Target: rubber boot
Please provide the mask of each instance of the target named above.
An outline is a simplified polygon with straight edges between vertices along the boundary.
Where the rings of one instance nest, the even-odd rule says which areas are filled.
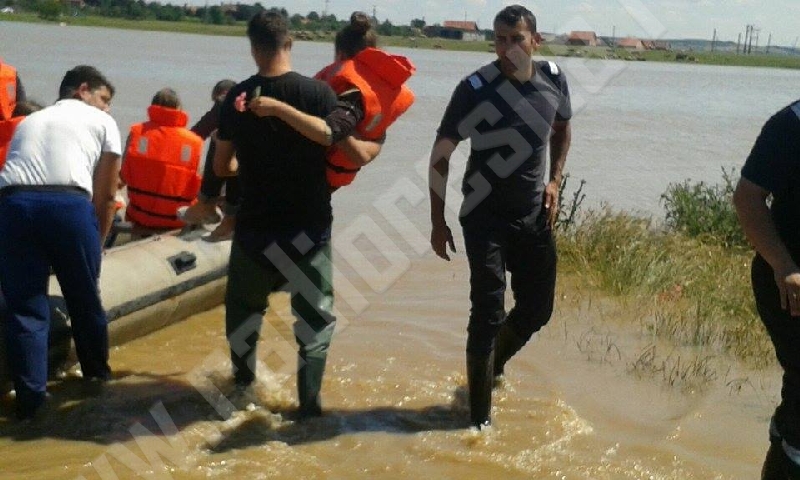
[[[486,355],[467,353],[467,373],[469,394],[470,414],[470,421],[471,425],[480,429],[491,425],[491,407],[493,376],[494,352],[490,354]]]
[[[318,417],[322,415],[321,402],[321,389],[326,360],[325,357],[308,356],[300,359],[301,365],[298,370],[297,384],[298,388],[299,410],[299,414],[300,418]]]
[[[507,362],[527,343],[527,339],[520,337],[506,321],[500,329],[496,338],[495,351],[494,376],[497,382],[501,382],[504,372],[504,368]]]

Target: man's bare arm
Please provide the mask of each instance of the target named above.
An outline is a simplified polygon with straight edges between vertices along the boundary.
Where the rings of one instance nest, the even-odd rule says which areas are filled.
[[[116,209],[116,196],[119,184],[121,164],[120,156],[115,153],[107,152],[102,153],[95,170],[93,180],[93,196],[92,200],[98,221],[101,240],[101,245],[105,245],[105,240],[111,229]]]
[[[431,152],[429,166],[429,176],[428,180],[430,200],[431,236],[431,245],[436,255],[446,260],[450,260],[447,250],[448,244],[451,251],[455,251],[455,247],[452,233],[447,225],[445,215],[446,193],[448,183],[450,158],[456,147],[458,142],[449,138],[437,137]]]

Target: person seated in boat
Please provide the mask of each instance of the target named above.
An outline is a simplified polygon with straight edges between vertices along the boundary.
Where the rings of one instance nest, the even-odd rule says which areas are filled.
[[[211,241],[223,241],[231,238],[235,221],[235,214],[238,209],[239,197],[239,181],[237,176],[227,177],[218,177],[213,170],[213,159],[216,148],[216,140],[214,134],[219,126],[219,116],[222,103],[230,89],[237,84],[234,80],[225,79],[216,83],[211,91],[212,106],[191,129],[195,133],[204,139],[210,139],[209,146],[206,154],[200,190],[196,203],[190,206],[179,209],[177,216],[187,224],[198,225],[211,224],[219,222],[219,224],[209,235],[201,238]],[[224,216],[220,215],[219,207],[223,185],[225,189],[224,203],[222,202],[221,209]]]
[[[369,163],[378,155],[388,127],[414,103],[414,94],[405,83],[415,71],[415,67],[407,57],[390,54],[376,48],[377,36],[367,15],[361,11],[351,14],[350,23],[338,32],[335,39],[335,61],[317,73],[315,77],[328,83],[338,95],[337,108],[324,119],[308,115],[284,103],[268,97],[256,96],[246,106],[258,116],[274,116],[287,123],[300,133],[316,143],[331,147],[328,153],[327,178],[332,191],[352,182],[361,167]]]
[[[41,110],[42,106],[36,102],[30,101],[23,101],[16,103],[10,119],[6,120],[0,120],[0,171],[5,165],[6,157],[14,131],[19,123],[28,115],[36,111]]]
[[[128,203],[126,210],[126,219],[135,225],[149,231],[160,231],[183,228],[185,223],[177,217],[177,210],[181,207],[193,205],[200,189],[201,179],[197,172],[202,151],[203,141],[201,137],[187,129],[188,115],[182,110],[178,94],[172,88],[163,88],[156,93],[148,109],[149,120],[131,127],[124,155],[121,179],[127,187]]]

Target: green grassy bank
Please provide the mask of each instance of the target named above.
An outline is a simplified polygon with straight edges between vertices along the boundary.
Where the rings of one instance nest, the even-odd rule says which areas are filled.
[[[750,264],[753,253],[741,232],[731,200],[737,178],[724,171],[721,185],[685,182],[671,185],[661,197],[666,208],[666,222],[661,222],[607,209],[583,211],[580,207],[583,197],[579,190],[572,199],[562,199],[562,213],[557,227],[560,269],[581,281],[625,302],[632,311],[641,312],[638,319],[648,334],[678,346],[696,347],[708,355],[729,354],[756,368],[775,364],[773,348],[757,314],[750,284]]]
[[[544,44],[539,53],[545,56],[565,56],[598,59],[615,59],[631,61],[648,61],[692,63],[714,65],[767,67],[800,69],[800,56],[772,55],[759,54],[755,55],[738,55],[734,53],[697,51],[689,52],[667,51],[650,51],[634,52],[603,47],[579,47]],[[164,31],[210,35],[245,36],[245,25],[241,22],[229,25],[215,25],[201,22],[193,17],[179,21],[135,20],[89,15],[63,16],[58,21],[70,25],[153,31]],[[493,43],[488,41],[461,41],[437,38],[390,36],[382,36],[379,43],[383,46],[392,46],[453,51],[468,51],[493,52]],[[0,21],[9,21],[39,23],[55,23],[41,18],[35,13],[0,14]],[[329,42],[334,38],[332,32],[303,32],[299,31],[294,34],[302,40]]]

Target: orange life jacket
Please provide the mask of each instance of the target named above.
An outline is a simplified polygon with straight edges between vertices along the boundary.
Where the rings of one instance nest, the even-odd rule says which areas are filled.
[[[13,134],[17,126],[25,117],[23,116],[17,116],[19,117],[14,117],[9,120],[0,120],[0,170],[4,168],[8,151]]]
[[[315,77],[328,83],[337,94],[356,88],[361,93],[364,110],[364,119],[357,126],[356,130],[361,138],[368,140],[378,140],[383,136],[389,126],[414,103],[414,93],[404,84],[415,71],[415,67],[408,58],[391,54],[375,48],[366,48],[350,59],[330,65],[318,73]],[[338,148],[334,146],[329,149],[328,158],[327,177],[330,187],[340,187],[350,184],[360,168],[353,162]]]
[[[12,114],[16,106],[17,92],[16,93],[17,83],[17,73],[15,68],[9,65],[5,64],[0,59],[0,120],[7,120],[12,118]]]
[[[152,228],[178,228],[184,225],[176,216],[177,209],[194,203],[200,187],[201,179],[197,172],[202,150],[203,140],[186,128],[188,117],[184,111],[152,105],[148,109],[149,122],[132,125],[121,173],[122,180],[127,184],[129,204],[126,210],[126,218],[133,223]]]

